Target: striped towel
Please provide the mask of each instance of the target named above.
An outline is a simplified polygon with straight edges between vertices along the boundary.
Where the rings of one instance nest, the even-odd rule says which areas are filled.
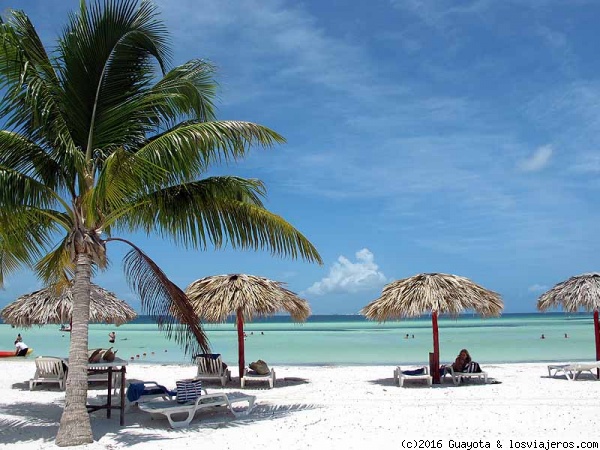
[[[176,395],[178,403],[185,403],[190,401],[194,401],[201,395],[202,387],[201,380],[191,379],[182,380],[176,381]]]
[[[478,362],[469,362],[463,370],[463,372],[470,373],[478,373],[482,372],[482,370]]]

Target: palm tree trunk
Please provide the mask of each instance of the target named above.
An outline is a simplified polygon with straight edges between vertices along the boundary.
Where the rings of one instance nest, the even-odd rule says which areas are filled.
[[[59,446],[69,446],[80,445],[93,442],[93,438],[89,416],[86,408],[88,380],[87,368],[88,360],[88,329],[90,305],[91,279],[91,268],[92,260],[90,254],[78,254],[76,258],[76,265],[73,286],[73,305],[71,335],[69,357],[69,367],[66,386],[65,405],[55,443]]]

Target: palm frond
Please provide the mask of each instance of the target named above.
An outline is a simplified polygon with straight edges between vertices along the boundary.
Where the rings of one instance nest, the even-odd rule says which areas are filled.
[[[148,93],[146,97],[156,99],[152,106],[159,112],[158,116],[168,120],[165,124],[165,128],[171,128],[175,125],[174,121],[181,117],[185,120],[193,120],[202,122],[211,121],[215,119],[213,102],[217,85],[213,78],[215,70],[214,66],[207,61],[195,59],[174,68],[165,75]]]
[[[244,156],[251,147],[257,145],[267,148],[286,141],[283,137],[266,127],[249,122],[231,121],[217,121],[215,122],[187,123],[154,137],[136,152],[138,156],[168,171],[172,176],[169,184],[190,181],[206,171],[210,164],[224,162],[238,159]]]
[[[145,131],[155,135],[157,130],[166,130],[174,128],[182,121],[197,121],[203,122],[215,119],[213,102],[216,84],[212,78],[214,69],[210,64],[200,60],[194,60],[173,69],[168,73],[152,87],[136,95],[130,95],[114,105],[102,117],[103,133],[107,134],[106,139],[97,131],[96,139],[101,142],[107,139],[115,143],[114,136],[125,136],[133,129],[129,123],[133,120],[146,126]],[[138,140],[130,139],[126,148],[133,150]]]
[[[111,215],[115,210],[119,211],[137,204],[136,197],[143,193],[152,192],[161,188],[169,178],[168,173],[162,168],[148,162],[124,150],[116,150],[105,160],[102,169],[98,175],[96,184],[90,194],[90,209],[94,211],[101,210],[106,215]],[[105,227],[110,225],[110,220],[104,220]]]
[[[170,52],[167,45],[167,31],[163,23],[157,19],[156,6],[147,1],[128,0],[116,1],[94,2],[90,7],[83,3],[78,14],[72,14],[68,25],[63,33],[59,43],[60,60],[64,61],[61,79],[65,87],[65,109],[73,126],[75,142],[90,153],[93,149],[119,147],[141,139],[156,123],[138,115],[126,117],[122,114],[119,118],[120,126],[116,127],[111,117],[119,106],[140,95],[151,86],[156,62],[164,71]]]
[[[46,254],[40,259],[36,263],[34,267],[36,273],[45,286],[51,285],[55,285],[66,278],[71,279],[74,277],[74,265],[67,244],[67,237],[65,237],[54,249]]]
[[[0,204],[4,208],[20,207],[23,205],[27,206],[32,205],[39,209],[51,208],[58,203],[67,206],[60,197],[56,195],[56,192],[41,182],[29,176],[6,167],[0,166]]]
[[[121,198],[116,194],[111,195],[119,204],[111,202],[113,213],[106,216],[106,224],[118,223],[118,228],[130,231],[141,227],[149,233],[156,222],[163,223],[168,223],[170,217],[174,222],[167,228],[174,229],[178,226],[174,221],[189,221],[190,217],[185,212],[193,203],[200,209],[214,198],[225,198],[250,203],[260,207],[264,206],[261,199],[266,193],[264,185],[260,180],[228,176],[210,177],[196,182],[173,186],[146,193],[135,192],[139,196],[132,201],[126,197],[130,192],[120,192]],[[192,237],[192,245],[198,245],[198,240]],[[132,189],[132,184],[128,184],[128,190]]]
[[[0,287],[3,286],[5,276],[14,272],[21,266],[31,266],[52,247],[53,238],[57,230],[56,225],[49,216],[36,210],[25,208],[13,208],[9,210],[0,209]]]
[[[67,180],[67,173],[64,168],[49,156],[43,148],[19,134],[5,130],[0,130],[0,166],[12,169],[23,174],[27,174],[40,181],[46,186],[51,189],[57,189],[61,187],[71,186],[73,180]]]
[[[5,118],[7,127],[25,135],[32,141],[49,148],[59,147],[74,148],[66,118],[61,107],[62,92],[58,78],[51,61],[33,25],[23,11],[9,11],[8,20],[2,23],[0,30],[3,48],[0,52],[0,88],[5,92],[0,107],[0,116]],[[55,154],[55,160],[60,164],[58,158],[62,154]]]
[[[258,143],[268,146],[282,139],[279,135],[263,127],[251,123],[233,122],[213,122],[201,124],[194,124],[173,130],[156,138],[131,156],[125,151],[115,150],[105,161],[98,179],[98,187],[94,195],[94,205],[109,204],[112,210],[126,207],[127,202],[136,202],[140,198],[164,186],[172,186],[196,178],[214,162],[242,156],[248,146]],[[233,136],[241,130],[245,130],[237,141]],[[195,142],[200,133],[205,138],[203,142]]]
[[[33,258],[29,251],[31,250],[22,246],[15,248],[10,248],[6,244],[3,237],[0,235],[0,288],[4,287],[4,281],[7,276],[18,271],[22,265],[32,263]],[[34,251],[37,249],[30,249]]]
[[[220,249],[228,243],[234,248],[270,250],[272,254],[287,256],[294,258],[301,256],[304,260],[323,263],[316,249],[301,233],[281,217],[265,209],[260,201],[265,192],[262,182],[235,177],[211,177],[201,181],[167,188],[140,199],[138,207],[124,215],[115,223],[115,227],[130,230],[142,228],[148,233],[155,231],[165,238],[184,245],[206,249],[209,243]]]
[[[143,311],[150,315],[169,339],[173,339],[183,347],[185,353],[193,355],[199,352],[210,352],[208,339],[200,325],[200,320],[183,291],[168,279],[167,275],[143,251],[129,241],[118,238],[111,238],[106,241],[120,241],[128,244],[133,249],[124,257],[124,267],[126,278],[132,290],[136,292],[140,298]]]

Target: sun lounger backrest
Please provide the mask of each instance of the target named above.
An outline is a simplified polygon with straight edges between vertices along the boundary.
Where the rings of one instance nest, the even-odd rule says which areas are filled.
[[[33,378],[29,380],[29,384],[30,390],[40,383],[58,383],[61,389],[64,389],[66,376],[65,369],[63,365],[63,361],[59,358],[53,357],[44,357],[42,356],[35,359],[36,370]]]
[[[36,377],[54,378],[58,379],[64,377],[64,368],[61,359],[57,358],[49,357],[39,357],[35,359],[36,369]]]
[[[223,364],[220,355],[216,358],[209,356],[198,355],[196,359],[198,366],[198,374],[212,374],[221,375],[223,371]]]
[[[231,381],[231,372],[222,361],[220,354],[198,354],[195,359],[197,366],[197,371],[196,378],[206,380],[219,380],[224,387],[228,380]]]

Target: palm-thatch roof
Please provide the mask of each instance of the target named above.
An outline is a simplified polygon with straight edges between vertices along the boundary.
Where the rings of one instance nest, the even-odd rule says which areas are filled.
[[[71,285],[59,291],[52,286],[22,296],[1,310],[0,316],[4,322],[15,326],[28,327],[34,325],[69,323],[72,317],[73,301],[73,294]],[[92,283],[91,287],[90,322],[97,323],[104,323],[118,325],[131,321],[137,317],[137,313],[126,303],[116,297],[114,293],[108,291]]]
[[[297,322],[306,320],[310,314],[310,308],[308,302],[293,292],[284,287],[284,283],[257,276],[244,274],[210,276],[195,281],[186,288],[185,292],[200,317],[209,322],[224,322],[231,315],[241,312],[244,322],[250,321],[257,316],[270,316],[280,312],[288,312],[293,320]]]
[[[499,294],[481,287],[467,278],[455,275],[436,273],[423,273],[407,278],[395,281],[385,286],[380,297],[370,303],[362,309],[361,313],[370,319],[382,321],[408,317],[414,317],[434,311],[452,315],[457,315],[465,311],[472,310],[483,316],[498,316],[504,307]]]
[[[195,281],[188,286],[185,291],[197,314],[203,319],[209,322],[223,322],[232,314],[236,315],[238,339],[238,369],[241,377],[245,366],[244,334],[243,330],[244,322],[250,321],[256,316],[269,316],[282,311],[287,311],[295,322],[306,320],[310,314],[309,303],[284,287],[283,283],[258,276],[242,274],[209,276]]]
[[[551,289],[540,296],[537,304],[537,308],[542,311],[560,306],[567,312],[576,312],[583,309],[589,312],[600,308],[600,273],[587,273],[572,277],[556,285]]]
[[[430,357],[430,368],[434,383],[440,383],[439,364],[439,343],[437,319],[439,313],[451,314],[455,316],[464,311],[471,310],[485,316],[498,316],[504,306],[499,294],[481,287],[467,278],[455,275],[436,273],[421,273],[408,278],[392,282],[385,286],[380,297],[367,305],[360,312],[368,318],[374,320],[383,321],[408,317],[414,317],[431,312],[433,336],[433,353]]]

